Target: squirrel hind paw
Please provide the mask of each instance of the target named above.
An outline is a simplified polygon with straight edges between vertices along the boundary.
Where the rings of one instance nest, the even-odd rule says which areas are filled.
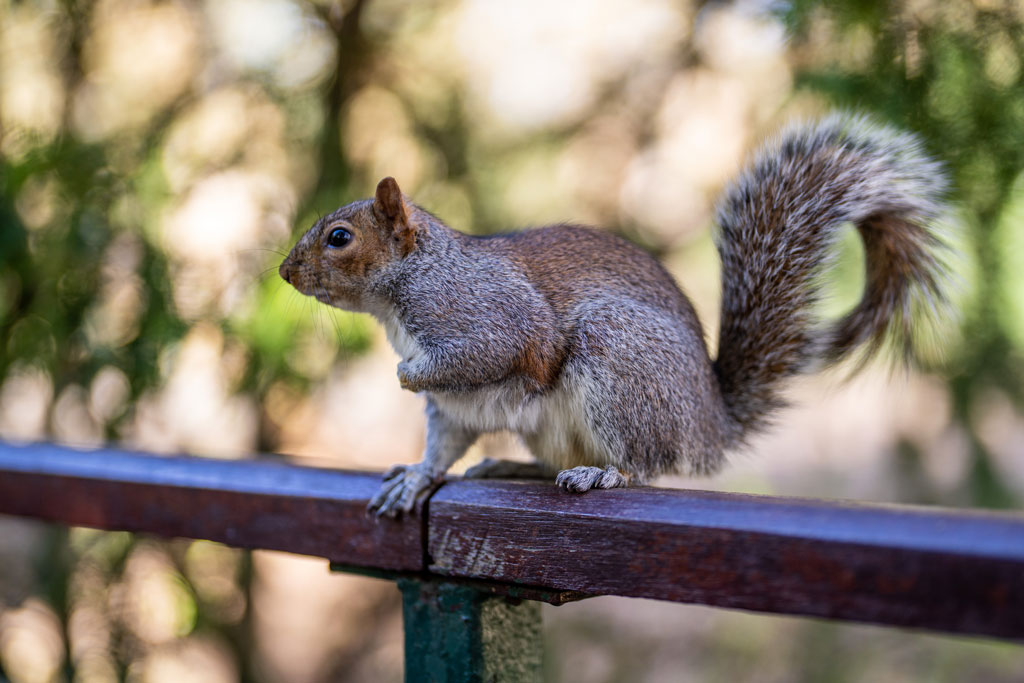
[[[626,476],[613,466],[604,468],[589,466],[580,466],[560,471],[556,478],[556,484],[565,491],[576,493],[582,493],[595,488],[606,489],[625,487],[629,484]]]

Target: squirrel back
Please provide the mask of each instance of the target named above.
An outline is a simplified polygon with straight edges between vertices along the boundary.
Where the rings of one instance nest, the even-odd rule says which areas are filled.
[[[750,165],[725,192],[717,211],[717,244],[722,260],[722,304],[719,350],[714,367],[737,442],[764,425],[770,414],[785,404],[779,391],[786,378],[820,365],[837,363],[866,344],[866,358],[889,339],[907,355],[911,349],[911,315],[924,304],[933,310],[945,300],[940,287],[945,271],[940,255],[943,245],[933,225],[943,211],[941,197],[947,188],[941,166],[924,154],[916,137],[871,124],[861,117],[834,115],[813,126],[796,126],[762,148]],[[856,226],[864,246],[866,275],[863,296],[853,310],[828,328],[812,317],[821,293],[819,277],[835,259],[840,231],[847,222]]]

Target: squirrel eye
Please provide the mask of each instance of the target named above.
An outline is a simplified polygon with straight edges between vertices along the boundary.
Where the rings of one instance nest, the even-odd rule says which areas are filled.
[[[330,247],[338,248],[346,246],[352,240],[352,235],[348,230],[341,228],[337,228],[329,234],[327,242]]]

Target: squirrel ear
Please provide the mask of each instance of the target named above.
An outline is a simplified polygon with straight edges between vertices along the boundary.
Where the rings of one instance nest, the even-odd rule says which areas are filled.
[[[391,231],[393,239],[400,244],[401,253],[404,257],[415,248],[415,230],[409,219],[408,211],[401,191],[396,181],[391,177],[386,177],[380,181],[377,187],[373,207],[374,212],[384,219]]]
[[[397,226],[408,224],[408,216],[401,191],[395,179],[389,176],[381,180],[376,189],[374,208],[380,215]]]

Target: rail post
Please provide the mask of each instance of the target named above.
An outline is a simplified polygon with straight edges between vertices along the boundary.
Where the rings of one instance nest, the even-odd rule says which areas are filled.
[[[405,647],[405,680],[410,681],[426,681],[441,683],[515,683],[541,680],[542,646],[540,604],[533,601],[486,593],[471,586],[429,579],[400,578],[397,583],[402,594]]]

